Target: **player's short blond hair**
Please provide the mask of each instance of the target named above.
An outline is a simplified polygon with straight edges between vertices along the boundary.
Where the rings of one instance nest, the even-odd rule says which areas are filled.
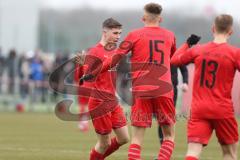
[[[155,15],[160,15],[162,11],[162,6],[156,3],[149,3],[144,6],[144,10],[148,13]]]
[[[162,6],[156,3],[149,3],[144,6],[144,10],[147,15],[149,21],[156,21],[161,14],[162,10]]]
[[[215,18],[215,22],[214,22],[216,30],[219,33],[228,33],[231,29],[233,25],[233,19],[231,15],[226,14],[222,14],[220,15]]]

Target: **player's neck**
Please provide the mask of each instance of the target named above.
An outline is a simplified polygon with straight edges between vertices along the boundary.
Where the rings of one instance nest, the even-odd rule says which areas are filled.
[[[159,23],[145,23],[144,26],[147,27],[159,27]]]
[[[221,34],[216,34],[215,33],[213,42],[216,43],[220,44],[221,43],[227,43],[228,37],[228,36]]]
[[[107,44],[106,40],[102,37],[99,43],[103,46],[105,46]]]

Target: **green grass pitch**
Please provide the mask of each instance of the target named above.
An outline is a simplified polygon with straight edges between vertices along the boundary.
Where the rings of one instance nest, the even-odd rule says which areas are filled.
[[[59,120],[53,113],[24,113],[20,114],[14,113],[0,113],[0,160],[88,160],[89,151],[94,145],[96,141],[96,137],[91,125],[90,131],[86,133],[81,133],[77,127],[77,122],[67,122]],[[142,158],[145,160],[152,160],[157,155],[159,148],[159,144],[157,136],[157,128],[156,123],[153,123],[153,127],[147,131],[143,147]],[[183,160],[186,150],[187,145],[186,142],[186,120],[182,119],[176,123],[176,146],[172,160]],[[201,159],[204,160],[221,160],[221,150],[214,135],[208,147],[204,149]],[[127,160],[127,150],[129,143],[112,155],[106,160]]]

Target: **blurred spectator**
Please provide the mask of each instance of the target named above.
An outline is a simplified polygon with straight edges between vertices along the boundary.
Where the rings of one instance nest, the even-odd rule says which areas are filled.
[[[30,78],[32,82],[32,102],[35,102],[42,98],[42,94],[41,93],[43,78],[44,78],[43,71],[43,63],[38,54],[36,54],[33,58],[30,63],[30,70],[31,70],[30,74]]]
[[[48,94],[48,78],[52,70],[53,65],[52,61],[48,55],[42,55],[43,65],[43,75],[42,90],[42,97],[41,101],[44,102],[48,101],[47,100]]]
[[[26,56],[24,52],[20,57],[19,60],[18,66],[19,82],[19,89],[20,97],[23,99],[27,98],[27,97],[29,93],[29,84],[30,70],[29,61]]]
[[[73,71],[71,74],[71,71],[74,67],[75,69],[75,63],[74,65],[73,61],[69,61],[64,68],[63,73],[64,76],[65,74],[65,77],[60,77],[68,84],[73,84],[74,82],[74,76]],[[63,63],[68,61],[70,59],[68,51],[67,54],[66,52],[63,58]],[[68,92],[66,86],[64,89],[64,98],[68,98]]]
[[[8,93],[10,94],[14,94],[15,85],[16,71],[16,51],[13,49],[9,51],[8,57],[6,63],[8,79]]]
[[[0,93],[2,93],[2,89],[3,75],[5,64],[5,58],[3,57],[1,47],[0,48]]]
[[[63,62],[63,54],[62,56],[61,52],[58,52],[56,55],[55,60],[53,65],[53,69],[55,69],[60,66]],[[61,87],[58,82],[59,82],[60,82],[61,76],[60,78],[61,75],[60,74],[56,74],[55,78],[54,76],[55,82],[57,82],[55,85],[56,85],[55,88]],[[56,92],[53,93],[53,97],[54,99],[52,100],[56,101],[58,96],[58,93]],[[59,89],[57,90],[61,90],[63,89]]]

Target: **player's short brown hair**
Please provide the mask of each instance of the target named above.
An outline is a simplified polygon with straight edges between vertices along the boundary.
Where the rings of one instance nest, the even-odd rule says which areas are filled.
[[[122,24],[116,20],[112,18],[109,18],[105,20],[102,25],[103,28],[113,29],[114,28],[122,28]]]
[[[155,15],[160,15],[162,11],[162,6],[156,3],[149,3],[144,6],[144,10],[148,13]]]
[[[226,14],[222,14],[220,15],[215,18],[215,23],[214,21],[216,30],[218,33],[225,33],[229,32],[231,28],[233,25],[233,19],[231,15]]]

